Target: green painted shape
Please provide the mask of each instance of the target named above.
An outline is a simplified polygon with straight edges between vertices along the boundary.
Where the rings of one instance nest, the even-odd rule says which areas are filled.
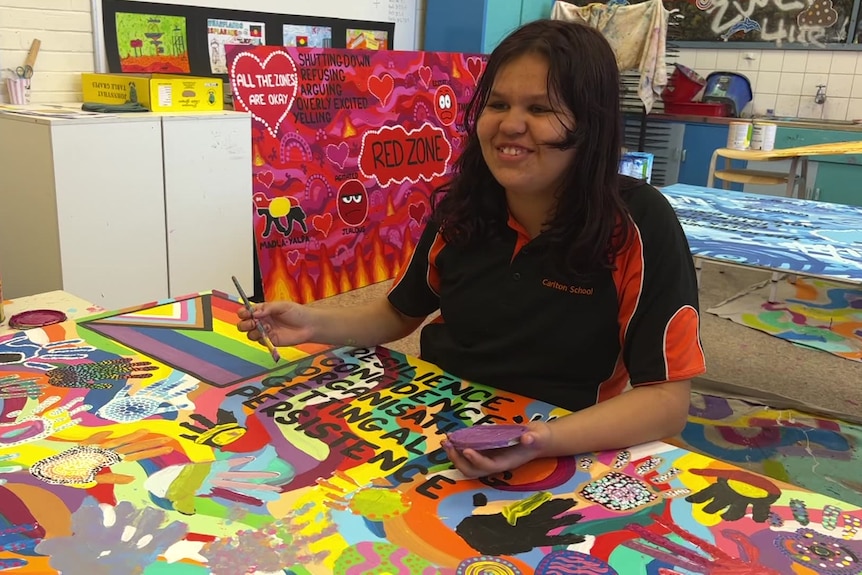
[[[130,349],[116,341],[90,329],[86,325],[78,324],[77,328],[78,336],[92,346],[101,351],[118,355],[126,355],[130,353]]]
[[[159,561],[149,565],[142,570],[142,575],[209,575],[211,572],[209,568],[205,566],[201,566],[178,562],[174,563],[168,563],[164,561]]]

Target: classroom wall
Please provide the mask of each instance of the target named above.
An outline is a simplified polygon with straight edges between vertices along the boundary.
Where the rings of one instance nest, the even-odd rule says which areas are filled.
[[[36,73],[31,83],[31,102],[36,103],[62,103],[79,102],[81,98],[81,72],[94,72],[95,66],[91,0],[0,0],[0,69],[13,68],[23,63],[33,38],[38,37],[43,41],[37,62]],[[421,23],[424,13],[426,0],[417,0],[417,20]],[[0,81],[0,101],[8,102],[5,83]],[[422,39],[420,34],[417,38],[418,45],[422,47]],[[423,27],[418,24],[417,29],[421,31]]]
[[[80,73],[94,71],[93,41],[90,0],[0,0],[0,69],[13,68],[22,64],[33,39],[38,37],[42,43],[36,66],[36,73],[31,82],[31,100],[35,103],[53,102],[58,103],[79,101],[81,89]],[[0,93],[4,102],[8,101],[4,81]]]
[[[735,71],[746,75],[752,83],[754,98],[750,110],[754,114],[762,114],[772,108],[778,116],[817,118],[840,120],[862,119],[862,52],[819,50],[748,50],[726,49],[687,49],[681,51],[679,62],[692,68],[704,77],[712,71]],[[814,99],[818,84],[826,84],[827,99],[824,105],[815,104]]]

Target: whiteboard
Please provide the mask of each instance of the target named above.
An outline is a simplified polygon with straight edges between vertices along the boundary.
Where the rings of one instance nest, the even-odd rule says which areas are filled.
[[[325,17],[395,23],[395,33],[392,47],[396,50],[419,50],[418,40],[421,36],[419,29],[422,20],[421,15],[426,0],[232,0],[145,0],[151,3],[166,4],[283,14]],[[102,0],[91,0],[93,19],[96,67],[98,72],[109,72],[105,52],[102,13]]]

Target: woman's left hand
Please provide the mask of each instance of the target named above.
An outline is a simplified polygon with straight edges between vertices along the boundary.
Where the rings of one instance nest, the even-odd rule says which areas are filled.
[[[528,430],[521,435],[519,444],[511,447],[484,451],[469,449],[458,451],[450,443],[444,446],[448,457],[462,474],[469,478],[477,478],[492,475],[513,469],[541,456],[543,451],[550,442],[551,434],[551,427],[546,422],[533,422],[528,425]]]

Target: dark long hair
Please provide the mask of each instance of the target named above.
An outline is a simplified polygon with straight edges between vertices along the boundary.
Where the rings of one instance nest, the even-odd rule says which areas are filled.
[[[620,197],[619,167],[621,140],[620,80],[614,52],[601,33],[586,26],[562,21],[540,20],[526,24],[504,39],[489,57],[486,68],[464,113],[463,128],[467,136],[464,150],[453,166],[453,177],[432,194],[433,224],[439,226],[447,242],[454,245],[464,245],[494,228],[492,224],[506,221],[507,215],[504,190],[491,173],[483,157],[476,131],[477,120],[482,113],[499,70],[508,63],[525,54],[538,54],[547,59],[549,67],[547,91],[550,97],[556,96],[574,115],[574,127],[566,131],[564,139],[553,147],[576,151],[557,196],[556,209],[542,235],[548,237],[555,261],[573,271],[585,272],[612,267],[613,257],[627,241],[629,228],[626,208]]]

